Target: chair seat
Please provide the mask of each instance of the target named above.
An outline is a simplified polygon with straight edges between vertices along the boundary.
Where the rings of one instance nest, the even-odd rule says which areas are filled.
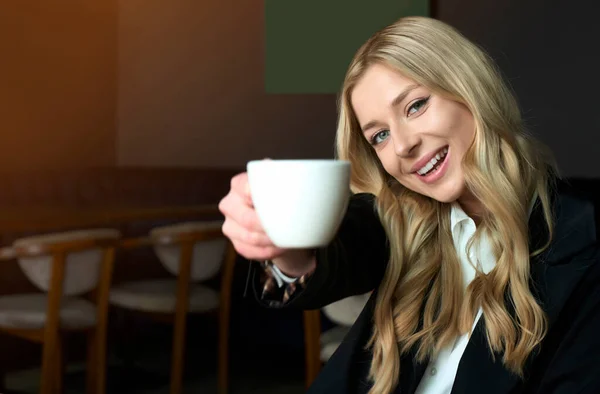
[[[159,279],[155,280],[137,281],[127,282],[111,288],[110,299],[111,304],[124,308],[141,311],[149,312],[174,313],[176,307],[177,279]],[[206,312],[217,308],[219,304],[219,297],[218,292],[208,287],[196,284],[190,284],[189,305],[189,312]]]
[[[337,349],[350,329],[350,327],[346,326],[337,326],[322,333],[320,338],[321,346],[320,358],[322,362],[326,362],[333,354]]]
[[[332,321],[337,324],[345,326],[352,326],[364,308],[371,294],[369,293],[353,296],[345,298],[323,307],[324,314]]]
[[[48,297],[45,293],[36,293],[32,294],[23,294],[0,296],[0,327],[19,329],[40,329],[44,327],[46,322]],[[60,321],[61,329],[82,329],[95,326],[96,321],[96,306],[91,302],[82,298],[72,297],[65,297],[61,300]]]

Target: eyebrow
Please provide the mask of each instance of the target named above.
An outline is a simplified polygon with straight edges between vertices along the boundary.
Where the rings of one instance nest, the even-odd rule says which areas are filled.
[[[419,85],[415,84],[411,84],[413,85],[410,85],[403,91],[399,94],[391,101],[390,106],[394,107],[398,105],[402,102],[403,102],[410,92],[419,87]],[[362,132],[364,133],[371,128],[377,125],[379,122],[378,122],[374,120],[367,122],[365,125],[361,126]]]

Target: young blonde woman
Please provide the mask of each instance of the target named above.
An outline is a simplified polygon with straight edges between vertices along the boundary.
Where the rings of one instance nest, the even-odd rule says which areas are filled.
[[[550,156],[540,143],[526,133],[517,104],[489,57],[457,31],[434,18],[411,17],[402,19],[372,36],[357,52],[346,75],[340,97],[340,110],[337,134],[337,157],[352,161],[352,199],[336,239],[327,247],[311,251],[278,249],[268,240],[252,207],[245,173],[234,177],[230,193],[221,201],[220,208],[226,218],[223,230],[242,256],[261,263],[252,265],[254,284],[260,301],[272,307],[318,308],[348,296],[375,290],[357,322],[310,389],[310,393],[417,393],[422,394],[473,393],[600,393],[600,262],[591,203],[569,192],[558,179]]]

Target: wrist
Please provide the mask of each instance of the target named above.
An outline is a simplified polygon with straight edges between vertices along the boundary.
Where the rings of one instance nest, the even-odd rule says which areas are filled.
[[[283,276],[291,279],[298,278],[312,271],[316,268],[316,250],[312,249],[299,249],[297,250],[291,250],[280,256],[272,260],[272,262],[277,268]]]

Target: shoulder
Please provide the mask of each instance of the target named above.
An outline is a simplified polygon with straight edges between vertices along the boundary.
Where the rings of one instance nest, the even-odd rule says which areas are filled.
[[[600,207],[600,180],[590,179],[573,178],[571,179],[564,179],[557,181],[555,191],[557,206],[577,215],[577,216],[590,215],[594,216],[598,211]]]
[[[542,260],[550,264],[562,264],[586,251],[597,244],[597,223],[593,201],[586,192],[582,192],[580,187],[574,186],[570,181],[556,180],[555,185],[550,191],[552,218],[552,227],[551,242],[544,252]],[[538,200],[534,207],[529,220],[529,227],[530,249],[535,250],[545,246],[550,236],[541,204]]]
[[[600,179],[571,178],[571,179],[561,180],[557,182],[556,193],[558,197],[559,205],[565,213],[573,215],[575,220],[586,220],[595,227],[596,235],[597,240],[600,227]]]
[[[593,201],[585,190],[573,185],[570,181],[560,180],[557,184],[553,197],[554,228],[550,250],[549,261],[565,261],[582,253],[586,253],[598,247],[596,210]]]

